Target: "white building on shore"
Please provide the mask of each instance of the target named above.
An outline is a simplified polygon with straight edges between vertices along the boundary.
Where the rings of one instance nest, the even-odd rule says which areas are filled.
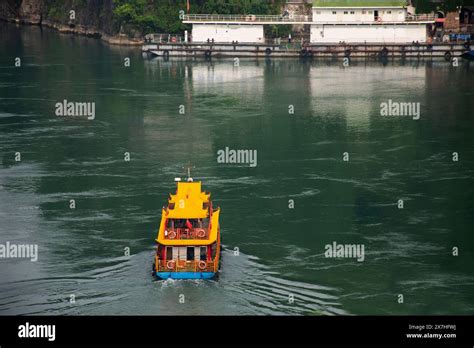
[[[340,42],[353,43],[406,43],[416,41],[421,43],[427,41],[434,19],[428,16],[415,16],[407,14],[407,1],[403,0],[313,0],[313,17],[311,27],[311,43],[336,43]]]
[[[191,14],[184,17],[183,23],[188,24],[192,24],[192,42],[207,42],[207,40],[213,40],[217,43],[231,43],[236,41],[240,43],[265,43],[264,28],[265,25],[281,25],[304,24],[310,24],[310,20],[309,16],[294,16],[270,15],[243,15]]]
[[[212,15],[204,14],[186,15],[183,22],[192,25],[192,42],[201,42],[230,43],[234,42],[257,44],[265,44],[264,25],[307,25],[311,27],[311,33],[310,40],[312,44],[327,44],[343,42],[350,43],[397,43],[426,42],[430,36],[431,27],[435,21],[434,15],[417,16],[407,13],[407,0],[313,0],[312,16],[262,15]]]

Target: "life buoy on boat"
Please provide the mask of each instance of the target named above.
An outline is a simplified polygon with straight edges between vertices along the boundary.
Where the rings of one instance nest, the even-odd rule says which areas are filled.
[[[198,266],[200,270],[204,270],[205,269],[207,265],[206,262],[201,260],[200,262],[199,260]]]
[[[445,60],[449,62],[450,60],[451,62],[452,55],[450,51],[446,51],[444,55]]]
[[[166,265],[168,269],[170,269],[171,270],[175,268],[175,265],[177,263],[173,260],[169,260]]]
[[[196,234],[198,238],[204,238],[206,235],[206,233],[204,229],[197,229]]]
[[[269,48],[266,48],[265,50],[265,54],[268,56],[270,56],[272,52],[273,51]]]
[[[177,237],[177,233],[174,231],[170,231],[168,234],[168,239],[175,239]]]

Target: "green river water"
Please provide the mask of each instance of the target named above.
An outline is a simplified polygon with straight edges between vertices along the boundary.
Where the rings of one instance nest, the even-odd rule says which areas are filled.
[[[474,64],[462,60],[456,68],[442,60],[353,61],[348,68],[338,61],[285,59],[241,59],[237,67],[232,59],[145,59],[138,48],[109,47],[98,40],[60,34],[51,30],[0,23],[0,243],[38,244],[38,260],[0,258],[0,314],[223,314],[308,315],[331,314],[474,314],[474,119]],[[182,176],[188,161],[194,166],[192,173],[222,210],[220,222],[224,248],[222,270],[217,281],[155,281],[150,274],[162,206],[175,188],[174,177]],[[55,116],[55,104],[64,100],[95,103],[95,120]],[[217,162],[217,152],[225,148],[258,150],[257,167]],[[380,115],[380,104],[388,101],[420,103],[420,118]],[[364,245],[364,260],[325,257],[325,245],[334,243]],[[69,209],[70,199],[75,199],[76,209]],[[14,66],[16,56],[21,58],[21,67]],[[130,67],[123,66],[125,57],[130,57]],[[131,160],[124,162],[124,153],[129,151]],[[403,210],[396,204],[402,198]],[[182,104],[186,114],[178,113]],[[14,160],[18,151],[22,161]],[[346,151],[350,160],[342,160]]]

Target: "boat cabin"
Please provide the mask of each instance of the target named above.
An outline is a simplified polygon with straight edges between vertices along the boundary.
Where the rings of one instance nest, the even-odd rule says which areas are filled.
[[[155,259],[154,272],[158,277],[163,279],[170,278],[181,279],[212,278],[218,270],[220,253],[220,237],[219,218],[220,208],[213,209],[210,194],[201,191],[201,182],[194,182],[190,180],[186,182],[177,181],[177,189],[176,194],[170,195],[167,207],[162,209],[162,219],[156,241],[158,245]]]

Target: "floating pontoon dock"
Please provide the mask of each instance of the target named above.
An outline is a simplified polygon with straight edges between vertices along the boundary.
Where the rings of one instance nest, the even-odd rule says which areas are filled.
[[[357,44],[312,44],[303,47],[299,44],[284,45],[272,44],[251,44],[241,43],[227,44],[221,43],[217,44],[187,43],[165,43],[155,44],[151,43],[143,46],[143,52],[150,56],[160,56],[166,58],[173,56],[195,58],[228,57],[255,57],[270,58],[274,57],[329,58],[345,57],[356,58],[385,57],[389,58],[393,57],[420,58],[441,58],[449,61],[454,57],[459,57],[468,50],[468,45],[454,43],[430,44],[367,44],[363,43]]]

